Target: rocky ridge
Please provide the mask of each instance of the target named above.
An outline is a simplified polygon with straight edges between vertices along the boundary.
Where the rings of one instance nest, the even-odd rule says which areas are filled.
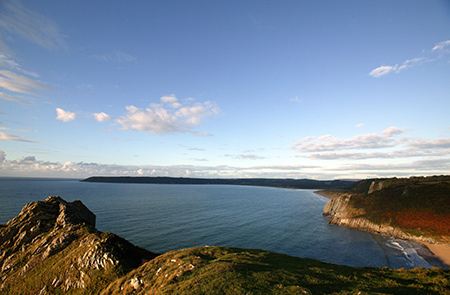
[[[125,240],[111,233],[101,233],[95,229],[95,216],[81,201],[67,202],[59,197],[50,197],[43,201],[39,201],[27,204],[22,210],[20,214],[0,228],[0,294],[21,294],[25,293],[36,294],[58,294],[79,289],[94,290],[102,287],[102,280],[116,278],[156,256],[156,254],[134,246]],[[39,280],[31,279],[38,276]]]

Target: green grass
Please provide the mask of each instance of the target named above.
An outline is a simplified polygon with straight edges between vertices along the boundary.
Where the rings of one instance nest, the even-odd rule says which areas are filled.
[[[324,263],[309,259],[304,259],[260,250],[217,247],[198,247],[189,249],[170,252],[160,256],[110,285],[102,294],[283,294],[359,294],[412,294],[450,294],[449,287],[450,275],[448,271],[437,269],[392,270],[385,268],[355,268]],[[132,278],[142,281],[136,289],[131,284]]]

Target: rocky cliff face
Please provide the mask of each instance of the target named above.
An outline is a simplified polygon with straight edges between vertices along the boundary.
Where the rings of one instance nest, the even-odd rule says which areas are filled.
[[[383,235],[390,236],[397,238],[433,243],[437,242],[434,239],[426,237],[412,235],[403,231],[398,228],[394,227],[387,223],[376,223],[365,218],[366,213],[364,208],[357,208],[353,206],[351,201],[354,196],[350,193],[346,193],[336,198],[330,199],[324,208],[323,215],[329,217],[329,224],[344,226]],[[372,181],[365,195],[370,195],[382,190],[388,186],[384,181]],[[405,188],[406,191],[409,188]]]
[[[95,228],[95,215],[79,201],[67,202],[59,197],[50,197],[43,201],[34,202],[26,205],[19,215],[0,228],[0,294],[53,294],[77,292],[81,289],[94,293],[102,288],[109,281],[122,275],[128,271],[155,257],[153,253],[134,246],[125,240],[113,234],[98,232]]]

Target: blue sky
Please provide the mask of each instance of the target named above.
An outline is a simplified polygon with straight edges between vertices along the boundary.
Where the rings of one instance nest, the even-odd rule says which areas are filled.
[[[450,5],[448,1],[86,1],[9,1],[0,1],[0,176],[83,177],[94,175],[142,175],[188,177],[278,177],[327,179],[450,174]]]

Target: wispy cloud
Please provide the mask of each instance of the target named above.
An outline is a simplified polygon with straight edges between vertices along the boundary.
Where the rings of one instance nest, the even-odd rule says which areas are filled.
[[[33,141],[27,139],[24,137],[7,133],[3,132],[0,132],[0,140],[13,141],[31,142]]]
[[[7,54],[3,52],[0,52],[0,67],[4,68],[0,72],[0,88],[11,93],[0,92],[0,99],[25,104],[30,104],[30,101],[22,97],[23,94],[32,95],[39,95],[41,91],[50,89],[49,86],[35,79],[39,77],[39,75],[33,72],[28,71],[24,69]]]
[[[441,43],[436,44],[436,46],[434,46],[432,50],[434,51],[438,51],[449,50],[450,46],[450,40],[446,40],[448,41],[439,42]]]
[[[0,98],[9,101],[16,102],[24,104],[30,104],[30,101],[17,97],[6,94],[2,92],[0,92]]]
[[[254,160],[263,159],[266,157],[259,156],[255,154],[235,154],[237,155],[226,154],[225,157],[229,157],[234,159],[247,160]]]
[[[153,103],[144,109],[131,105],[126,107],[127,113],[114,121],[120,124],[123,130],[135,130],[153,134],[158,134],[181,133],[187,132],[193,127],[199,125],[204,118],[209,116],[218,114],[220,110],[216,104],[210,101],[200,103],[196,103],[191,99],[181,102],[174,96],[162,97],[159,104]]]
[[[193,131],[192,134],[197,137],[210,137],[214,136],[213,134],[206,132]]]
[[[50,89],[50,87],[40,82],[8,70],[0,70],[0,87],[9,91],[35,95],[39,94],[41,90]]]
[[[137,61],[137,59],[133,56],[123,52],[115,52],[111,54],[96,55],[92,56],[93,59],[104,62],[126,63],[133,63]]]
[[[413,58],[405,61],[403,63],[394,65],[386,65],[380,66],[372,70],[369,74],[371,76],[377,78],[384,76],[391,73],[399,73],[404,70],[410,68],[420,65],[426,62],[431,62],[435,60],[431,54],[438,52],[441,55],[438,57],[442,57],[444,53],[449,53],[450,44],[450,40],[449,40],[438,43],[432,49],[425,54],[425,56]]]
[[[17,0],[4,0],[1,5],[0,14],[0,27],[9,32],[10,33],[16,34],[31,42],[48,49],[57,49],[65,47],[63,37],[59,30],[59,27],[52,21],[37,13],[30,10],[25,7]]]
[[[64,122],[68,122],[76,119],[76,114],[72,112],[68,111],[66,111],[60,108],[56,108],[57,115],[56,119],[60,120]]]
[[[301,104],[303,101],[303,99],[298,97],[299,96],[296,96],[292,98],[291,97],[290,102],[298,103]]]
[[[377,78],[388,74],[392,72],[397,73],[401,72],[401,71],[414,66],[421,63],[425,62],[427,60],[426,59],[422,57],[420,58],[416,58],[409,60],[407,60],[401,64],[397,64],[393,66],[381,66],[374,69],[368,74],[371,76]]]
[[[378,164],[350,164],[339,168],[341,169],[353,169],[357,171],[402,171],[413,176],[415,171],[440,171],[445,170],[450,168],[450,159],[444,158],[445,159],[440,159],[420,160],[407,163],[395,164],[384,163]],[[425,174],[423,173],[419,173],[420,175]],[[394,173],[397,174],[397,172]]]

